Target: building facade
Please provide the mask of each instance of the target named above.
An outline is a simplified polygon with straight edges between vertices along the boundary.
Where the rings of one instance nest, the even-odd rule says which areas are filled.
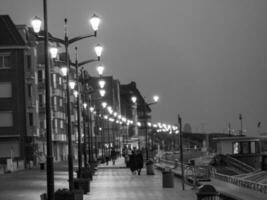
[[[26,166],[36,162],[37,146],[40,136],[38,109],[36,78],[37,50],[35,42],[30,42],[30,37],[27,33],[27,27],[21,26],[16,27],[8,15],[0,15],[0,72],[0,95],[1,93],[0,102],[0,154],[1,162],[5,164],[6,160],[9,159],[16,161],[14,168]]]
[[[7,165],[7,160],[11,159],[14,163],[12,164],[14,168],[31,166],[45,161],[46,155],[46,121],[45,82],[44,51],[44,44],[42,38],[35,34],[32,29],[24,25],[16,26],[7,14],[0,16],[0,84],[0,160],[2,165]],[[54,161],[66,160],[68,151],[67,146],[67,142],[66,89],[66,81],[60,70],[65,64],[64,53],[62,53],[55,59],[49,58],[49,64],[51,77],[50,78],[51,115],[53,150]],[[71,91],[70,101],[71,106],[72,139],[75,145],[76,143],[78,129],[77,126],[77,114],[76,99]],[[70,79],[75,79],[75,69],[71,68],[70,75]],[[62,49],[59,45],[49,40],[49,46],[56,46]],[[77,158],[77,145],[74,146],[74,154]]]

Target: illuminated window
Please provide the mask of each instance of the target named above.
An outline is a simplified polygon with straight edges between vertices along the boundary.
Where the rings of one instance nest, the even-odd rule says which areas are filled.
[[[233,154],[239,154],[240,152],[240,144],[237,142],[236,141],[233,145]]]

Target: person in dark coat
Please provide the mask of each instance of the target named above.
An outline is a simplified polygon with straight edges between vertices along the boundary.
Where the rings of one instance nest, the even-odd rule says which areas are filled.
[[[114,165],[115,165],[116,157],[116,152],[114,148],[111,150],[111,157],[113,164]]]
[[[135,174],[137,169],[136,154],[135,150],[133,150],[132,153],[129,158],[130,158],[129,162],[129,166],[132,173],[133,174]]]
[[[136,156],[136,166],[138,174],[139,176],[141,173],[141,171],[143,167],[143,156],[141,151],[139,150],[138,149]]]

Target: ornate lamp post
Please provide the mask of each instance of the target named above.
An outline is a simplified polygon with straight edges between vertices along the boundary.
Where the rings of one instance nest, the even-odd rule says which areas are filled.
[[[96,37],[98,28],[100,23],[100,19],[94,15],[90,20],[91,25],[93,30],[94,30],[94,34],[90,34],[76,37],[69,39],[67,32],[67,19],[64,20],[65,24],[65,35],[64,39],[61,39],[48,35],[47,24],[47,0],[43,0],[44,16],[44,30],[45,66],[46,88],[46,103],[47,101],[46,109],[47,121],[46,119],[47,125],[47,191],[49,200],[54,200],[54,182],[52,148],[51,122],[50,101],[50,72],[48,64],[48,58],[47,54],[48,50],[48,40],[62,44],[65,48],[65,53],[66,65],[68,70],[66,78],[68,83],[69,81],[70,63],[69,58],[69,54],[68,49],[69,45],[80,40],[91,37]],[[68,151],[69,149],[68,156],[69,188],[71,191],[74,189],[73,176],[73,161],[72,138],[72,134],[71,136],[72,130],[71,122],[70,103],[70,89],[67,83],[67,107],[68,129]],[[36,17],[32,20],[33,30],[37,32],[40,31],[41,22],[40,18]]]
[[[78,86],[79,79],[79,75],[78,71],[79,67],[80,67],[89,63],[100,61],[100,58],[102,53],[103,47],[98,44],[94,49],[97,56],[97,59],[92,59],[88,60],[78,63],[78,49],[79,48],[75,47],[75,65],[74,63],[70,63],[75,66],[76,78],[77,87],[79,90],[79,84]],[[82,159],[81,140],[81,134],[80,115],[80,95],[78,95],[76,104],[77,103],[78,127],[78,174],[79,176],[81,171],[82,165]],[[85,168],[87,164],[88,163],[84,163]],[[86,145],[86,142],[84,142],[84,145]],[[89,138],[88,138],[89,140],[91,139]],[[88,129],[90,128],[89,126]],[[89,155],[90,157],[90,154]]]

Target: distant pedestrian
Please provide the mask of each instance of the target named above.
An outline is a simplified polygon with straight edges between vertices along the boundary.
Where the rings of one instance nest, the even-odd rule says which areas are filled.
[[[138,174],[139,176],[141,173],[141,171],[143,167],[143,156],[141,151],[139,150],[138,149],[136,156],[136,166]]]
[[[134,149],[131,154],[129,158],[130,158],[129,162],[129,166],[132,173],[132,174],[136,174],[137,166],[136,153],[135,149]]]
[[[111,157],[113,164],[114,165],[115,165],[116,157],[116,152],[114,148],[111,150]]]

